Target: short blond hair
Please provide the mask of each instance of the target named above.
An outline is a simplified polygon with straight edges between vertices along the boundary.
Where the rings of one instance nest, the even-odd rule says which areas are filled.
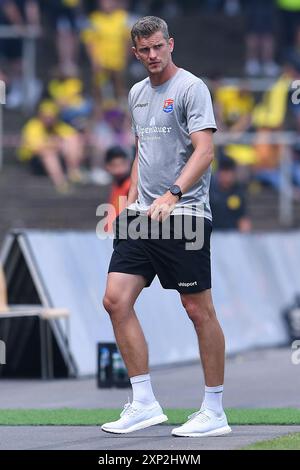
[[[139,19],[133,26],[131,32],[131,36],[134,47],[136,38],[144,37],[146,38],[159,31],[162,32],[165,39],[168,40],[170,36],[169,35],[168,26],[166,22],[162,19],[158,17],[154,16],[146,16]]]

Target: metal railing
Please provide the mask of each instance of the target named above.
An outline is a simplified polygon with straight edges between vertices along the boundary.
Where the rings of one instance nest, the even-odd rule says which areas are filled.
[[[23,103],[23,112],[28,113],[31,111],[32,103],[30,95],[30,89],[31,83],[36,79],[36,41],[39,36],[40,38],[40,30],[31,26],[26,26],[22,27],[18,26],[0,26],[0,39],[16,39],[20,38],[22,41],[22,68],[23,90],[23,94],[24,98]],[[5,98],[0,105],[0,171],[3,164],[3,111],[2,106],[5,102]]]
[[[272,131],[268,136],[267,142],[273,144],[281,144],[281,152],[278,169],[280,173],[279,202],[278,209],[278,217],[280,225],[287,228],[293,226],[294,217],[293,206],[292,163],[293,159],[292,154],[292,146],[296,144],[300,145],[300,137],[298,133],[289,131],[285,132],[277,131]],[[236,133],[232,133],[218,132],[214,138],[214,142],[217,147],[236,144],[254,145],[257,141],[257,133],[246,132],[242,134]],[[6,147],[16,148],[20,143],[20,137],[15,135],[6,136]],[[260,144],[264,141],[260,138]],[[1,160],[0,162],[0,171],[1,169]]]
[[[279,77],[271,78],[255,78],[251,77],[247,78],[226,77],[219,80],[219,87],[228,86],[234,86],[234,87],[256,93],[259,92],[264,92],[268,90],[275,84]],[[214,81],[208,77],[204,77],[204,81],[208,86],[212,90]]]
[[[24,100],[23,105],[25,113],[26,112],[30,111],[31,102],[30,101],[30,95],[29,91],[31,82],[35,79],[36,75],[36,40],[40,37],[40,33],[39,29],[32,26],[26,26],[22,27],[18,26],[0,26],[0,39],[22,39],[22,72],[23,84]]]

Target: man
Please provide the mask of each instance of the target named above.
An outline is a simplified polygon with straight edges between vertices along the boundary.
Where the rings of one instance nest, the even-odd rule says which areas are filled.
[[[70,75],[70,76],[78,74],[78,64],[79,42],[78,38],[80,18],[81,0],[51,0],[51,2],[44,2],[47,14],[49,16],[51,23],[50,23],[56,38],[56,43],[58,59],[58,70],[62,73]]]
[[[141,19],[132,27],[133,50],[137,59],[146,67],[149,77],[133,86],[129,94],[129,104],[136,136],[137,151],[131,174],[132,181],[128,198],[130,213],[135,212],[135,216],[156,222],[159,226],[171,219],[171,239],[156,239],[157,232],[151,239],[119,238],[115,239],[103,304],[110,316],[119,348],[127,368],[133,390],[133,402],[127,404],[118,421],[104,424],[102,430],[114,433],[126,433],[160,423],[167,419],[153,393],[149,374],[147,345],[133,306],[143,287],[148,287],[157,273],[163,287],[177,290],[189,317],[193,323],[198,337],[206,384],[204,401],[199,411],[191,416],[185,424],[173,430],[172,434],[178,436],[200,436],[228,434],[231,430],[222,407],[222,396],[224,376],[224,337],[216,316],[211,298],[210,261],[209,241],[211,230],[211,216],[208,197],[211,164],[213,157],[213,144],[212,133],[216,129],[209,92],[201,80],[174,64],[171,56],[174,46],[174,39],[169,37],[167,24],[160,18],[150,16]],[[201,249],[186,250],[186,237],[175,238],[175,216],[180,218],[183,214],[191,219],[195,225],[200,219],[204,228],[204,242]]]
[[[109,211],[107,223],[107,232],[113,232],[113,223],[116,217],[124,208],[124,199],[126,202],[131,183],[130,176],[130,160],[127,154],[123,148],[119,146],[115,146],[108,149],[105,158],[105,164],[107,172],[113,177],[113,182],[109,198],[109,203],[111,206],[111,211]]]
[[[79,133],[74,128],[60,120],[59,115],[59,109],[53,101],[49,100],[44,100],[39,107],[37,116],[30,119],[25,125],[22,132],[21,146],[19,150],[20,160],[30,162],[31,168],[34,174],[42,175],[47,174],[50,178],[59,193],[64,194],[69,193],[69,182],[74,183],[81,182],[82,178],[80,169],[80,165],[83,159],[83,148]],[[64,166],[66,166],[67,178],[64,171]]]
[[[102,87],[108,81],[112,83],[114,90],[115,98],[122,99],[125,93],[124,78],[124,72],[127,62],[130,37],[130,20],[128,12],[122,7],[121,2],[114,0],[97,0],[98,9],[90,14],[89,19],[89,25],[82,33],[82,40],[86,47],[88,56],[91,63],[94,75],[94,80],[96,87]]]
[[[210,201],[214,223],[214,230],[237,230],[244,233],[249,232],[252,227],[251,221],[247,214],[245,195],[245,189],[238,183],[236,171],[236,164],[234,160],[224,156],[219,160],[218,169],[212,181],[210,195]]]

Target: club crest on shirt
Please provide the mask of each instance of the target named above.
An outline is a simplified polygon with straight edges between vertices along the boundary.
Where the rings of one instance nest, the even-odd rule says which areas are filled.
[[[172,99],[167,99],[164,101],[163,110],[164,112],[168,113],[172,112],[174,108],[173,107],[174,100]]]

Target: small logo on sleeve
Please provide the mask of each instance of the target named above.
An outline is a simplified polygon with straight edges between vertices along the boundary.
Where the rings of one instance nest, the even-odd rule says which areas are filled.
[[[148,102],[146,103],[138,103],[132,108],[134,109],[138,107],[142,108],[148,106],[149,103]]]
[[[172,112],[174,108],[173,109],[174,100],[172,99],[167,99],[164,101],[163,110],[164,112],[168,113]]]

